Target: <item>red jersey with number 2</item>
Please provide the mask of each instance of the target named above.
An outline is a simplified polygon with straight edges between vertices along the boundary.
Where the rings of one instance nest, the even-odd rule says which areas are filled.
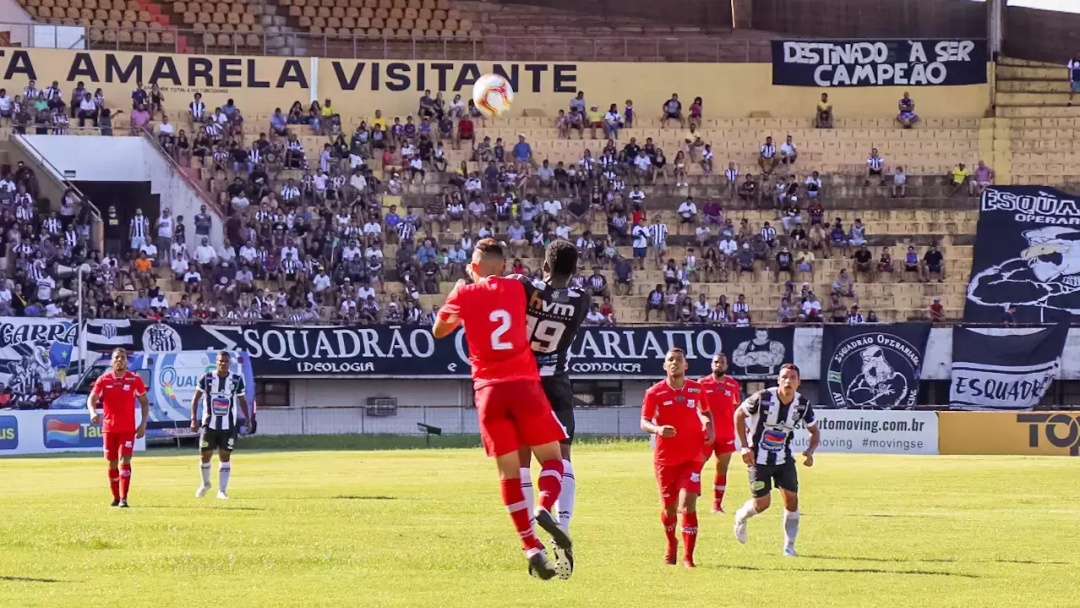
[[[520,281],[503,277],[489,276],[476,283],[461,286],[450,293],[438,314],[444,319],[456,314],[464,326],[475,389],[498,383],[519,380],[539,380],[538,369],[528,339],[526,327],[526,289]]]
[[[138,374],[128,371],[124,375],[117,377],[111,369],[98,378],[93,386],[92,393],[100,395],[100,404],[104,412],[102,426],[102,432],[109,433],[134,433],[137,427],[136,422],[136,399],[147,392],[144,382]]]
[[[675,436],[667,438],[656,435],[654,459],[657,465],[674,465],[686,462],[701,461],[706,438],[700,414],[709,410],[709,405],[703,387],[694,380],[686,379],[682,389],[673,389],[665,379],[655,384],[645,392],[642,409],[642,418],[652,421],[656,425],[668,425],[674,427],[676,432]]]

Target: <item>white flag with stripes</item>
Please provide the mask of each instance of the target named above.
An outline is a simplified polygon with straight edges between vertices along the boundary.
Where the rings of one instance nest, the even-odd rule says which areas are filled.
[[[107,350],[117,347],[128,347],[133,345],[133,331],[130,320],[122,319],[94,319],[85,321],[85,342],[87,350]]]

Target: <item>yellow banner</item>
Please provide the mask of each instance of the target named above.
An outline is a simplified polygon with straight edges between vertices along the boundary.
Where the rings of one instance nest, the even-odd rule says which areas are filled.
[[[939,454],[944,455],[1043,455],[1080,456],[1080,412],[939,412]]]
[[[425,89],[452,98],[456,93],[469,98],[473,82],[482,74],[494,72],[507,76],[516,91],[513,114],[537,110],[550,117],[567,108],[571,97],[582,90],[588,104],[606,110],[613,102],[620,108],[631,99],[639,116],[659,117],[662,103],[676,92],[686,108],[697,95],[703,98],[706,118],[747,118],[752,113],[767,113],[774,118],[811,117],[822,92],[828,92],[838,117],[886,117],[894,115],[903,87],[844,87],[836,89],[773,86],[771,64],[544,62],[429,61],[180,55],[149,53],[16,48],[0,48],[0,84],[11,95],[19,94],[32,78],[41,89],[58,80],[66,100],[79,81],[92,91],[101,87],[110,106],[130,108],[130,95],[139,81],[148,88],[155,82],[166,95],[165,108],[172,112],[183,112],[197,91],[211,110],[231,97],[246,114],[271,114],[276,107],[286,111],[296,100],[306,107],[314,97],[321,102],[329,97],[344,114],[368,116],[380,108],[386,117],[414,115]],[[936,117],[982,117],[988,102],[988,85],[921,87],[913,89],[920,113]]]

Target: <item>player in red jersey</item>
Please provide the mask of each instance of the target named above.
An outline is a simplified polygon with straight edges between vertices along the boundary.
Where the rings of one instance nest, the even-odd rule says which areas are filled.
[[[503,277],[506,264],[502,246],[491,238],[478,242],[467,270],[474,283],[468,284],[460,279],[439,311],[432,331],[437,339],[450,335],[460,323],[465,329],[482,441],[488,455],[495,458],[500,473],[502,496],[522,543],[532,573],[546,580],[554,577],[557,572],[532,528],[532,519],[549,534],[560,549],[572,550],[571,538],[551,512],[561,490],[563,467],[559,442],[566,438],[566,432],[555,416],[540,383],[538,369],[526,331],[526,288],[519,280]],[[521,486],[519,449],[523,446],[529,446],[542,468],[537,484],[540,494],[540,503],[531,516]]]
[[[693,558],[698,526],[695,502],[701,491],[701,472],[705,447],[714,441],[713,420],[704,388],[697,382],[685,377],[687,363],[684,352],[677,348],[671,348],[666,354],[664,368],[667,373],[666,379],[655,384],[646,391],[642,407],[641,430],[656,435],[654,457],[655,471],[662,501],[662,521],[667,538],[666,564],[676,565],[678,545],[675,529],[677,522],[676,511],[682,513],[682,533],[684,544],[683,564],[689,568],[695,567]]]
[[[131,476],[131,460],[136,439],[144,437],[149,413],[147,390],[141,377],[127,370],[128,359],[126,351],[118,348],[113,351],[111,358],[112,370],[101,375],[94,383],[87,405],[93,425],[101,422],[105,456],[109,465],[109,477],[113,500],[110,506],[126,508]],[[136,426],[135,407],[136,399],[141,404],[141,422]],[[99,404],[104,411],[104,421],[97,411]]]
[[[720,352],[712,359],[712,374],[702,378],[698,381],[705,389],[708,395],[709,406],[715,422],[715,442],[707,448],[703,459],[706,463],[714,452],[716,459],[716,469],[714,481],[714,499],[712,513],[723,513],[722,503],[726,489],[727,476],[730,460],[735,448],[734,410],[741,402],[741,389],[738,381],[727,375],[728,363],[727,356]]]

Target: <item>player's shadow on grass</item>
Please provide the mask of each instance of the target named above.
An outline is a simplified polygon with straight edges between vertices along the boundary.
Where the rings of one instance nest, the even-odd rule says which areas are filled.
[[[874,568],[822,568],[818,567],[802,568],[768,568],[740,565],[717,565],[712,567],[719,569],[730,569],[752,571],[770,571],[779,572],[788,571],[834,573],[877,574],[917,575],[921,576],[929,575],[952,576],[966,578],[982,578],[977,575],[965,573],[923,570],[893,570]]]
[[[47,578],[26,577],[12,576],[6,576],[0,575],[0,581],[9,582],[20,582],[43,583],[57,583],[64,582],[57,579]]]

